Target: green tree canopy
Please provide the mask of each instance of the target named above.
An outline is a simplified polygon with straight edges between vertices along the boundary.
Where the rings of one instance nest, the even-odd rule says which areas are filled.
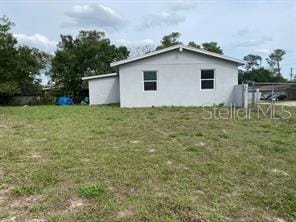
[[[261,82],[287,82],[286,78],[285,80],[281,75],[273,75],[275,74],[271,71],[263,68],[258,68],[260,69],[253,69],[249,71],[245,71],[239,70],[239,83],[250,81]]]
[[[282,61],[283,57],[286,53],[285,50],[281,49],[277,49],[273,51],[266,60],[272,70],[276,73],[280,75],[281,75],[281,69],[280,62]]]
[[[201,49],[200,48],[202,47],[193,41],[190,41],[188,44],[188,46],[195,48]]]
[[[10,31],[14,24],[5,16],[0,19],[0,95],[2,98],[17,94],[30,94],[28,95],[36,94],[39,89],[40,91],[40,81],[38,78],[41,70],[45,68],[47,61],[48,56],[47,54],[36,49],[25,46],[17,46],[17,40],[15,39]]]
[[[219,54],[223,54],[223,50],[219,47],[217,42],[206,42],[202,44],[202,48],[205,50],[212,52],[218,53]]]
[[[178,32],[172,32],[171,34],[167,35],[164,36],[161,41],[161,45],[160,45],[155,49],[157,50],[169,47],[174,45],[181,44],[183,43],[178,40],[180,38],[181,34]]]
[[[162,38],[161,43],[156,49],[157,50],[169,47],[175,45],[180,44],[184,44],[178,39],[181,37],[181,33],[177,32],[172,32],[171,34],[167,35],[166,35]],[[190,41],[187,45],[195,48],[202,49],[213,52],[221,54],[223,54],[223,51],[220,46],[219,47],[217,42],[206,42],[201,45],[203,46],[201,46],[193,41]]]
[[[277,49],[272,53],[269,56],[266,60],[271,68],[269,70],[262,67],[261,68],[262,57],[258,56],[259,55],[250,54],[246,56],[243,59],[248,63],[244,66],[246,71],[242,70],[239,71],[239,82],[251,81],[260,82],[287,82],[287,79],[286,79],[281,75],[280,70],[280,66],[279,62],[282,61],[283,55],[285,55],[285,51],[281,49]]]
[[[257,69],[261,66],[262,58],[261,56],[252,54],[249,54],[242,59],[248,63],[245,65],[245,69],[248,71],[252,69]]]
[[[111,72],[110,63],[116,61],[128,58],[129,53],[126,47],[117,47],[111,44],[109,39],[105,37],[105,33],[96,31],[80,31],[77,37],[75,39],[70,35],[61,35],[61,39],[58,45],[58,49],[55,54],[52,60],[51,78],[57,86],[61,87],[62,91],[65,95],[69,95],[73,96],[77,95],[82,88],[82,77],[107,73]]]

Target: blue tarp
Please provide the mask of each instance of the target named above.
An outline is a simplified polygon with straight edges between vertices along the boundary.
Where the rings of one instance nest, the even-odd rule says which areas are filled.
[[[73,100],[71,98],[67,97],[58,97],[56,100],[55,104],[58,105],[73,105]]]

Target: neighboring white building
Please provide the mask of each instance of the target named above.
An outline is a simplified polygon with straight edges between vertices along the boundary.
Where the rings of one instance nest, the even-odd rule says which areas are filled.
[[[90,105],[99,104],[120,103],[120,107],[141,107],[164,106],[197,106],[217,104],[223,104],[228,105],[234,102],[234,88],[238,83],[238,66],[243,65],[244,61],[199,49],[181,45],[177,45],[143,55],[139,57],[111,63],[111,67],[115,68],[117,72],[112,74],[84,77],[83,80],[88,80],[89,84]]]
[[[119,81],[118,74],[116,73],[111,73],[109,74],[100,75],[94,76],[84,77],[83,80],[88,80],[89,92],[89,102],[91,105],[98,104],[106,104],[119,103],[120,101],[119,85]]]

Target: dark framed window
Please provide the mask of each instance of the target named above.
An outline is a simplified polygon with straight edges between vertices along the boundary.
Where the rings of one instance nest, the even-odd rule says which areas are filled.
[[[145,71],[143,72],[144,86],[144,91],[157,91],[157,72],[155,71]]]
[[[213,69],[204,69],[206,70],[201,70],[201,90],[214,90],[215,88],[215,70]]]

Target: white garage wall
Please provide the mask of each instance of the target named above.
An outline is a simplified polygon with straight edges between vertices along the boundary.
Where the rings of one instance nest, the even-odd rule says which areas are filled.
[[[225,103],[227,105],[231,104],[233,100],[233,95],[234,87],[238,82],[238,70],[236,64],[228,61],[215,58],[209,56],[201,55],[183,50],[181,53],[178,49],[166,53],[127,64],[119,66],[120,82],[120,99],[121,107],[140,107],[163,106],[198,106]],[[200,69],[215,69],[215,90],[207,91],[200,90]],[[158,72],[158,90],[155,92],[148,92],[143,90],[143,71],[148,71],[155,70]]]
[[[90,105],[107,104],[118,103],[120,102],[119,89],[119,80],[118,76],[112,76],[110,77],[109,77],[93,79],[88,80],[89,88],[89,93]]]

